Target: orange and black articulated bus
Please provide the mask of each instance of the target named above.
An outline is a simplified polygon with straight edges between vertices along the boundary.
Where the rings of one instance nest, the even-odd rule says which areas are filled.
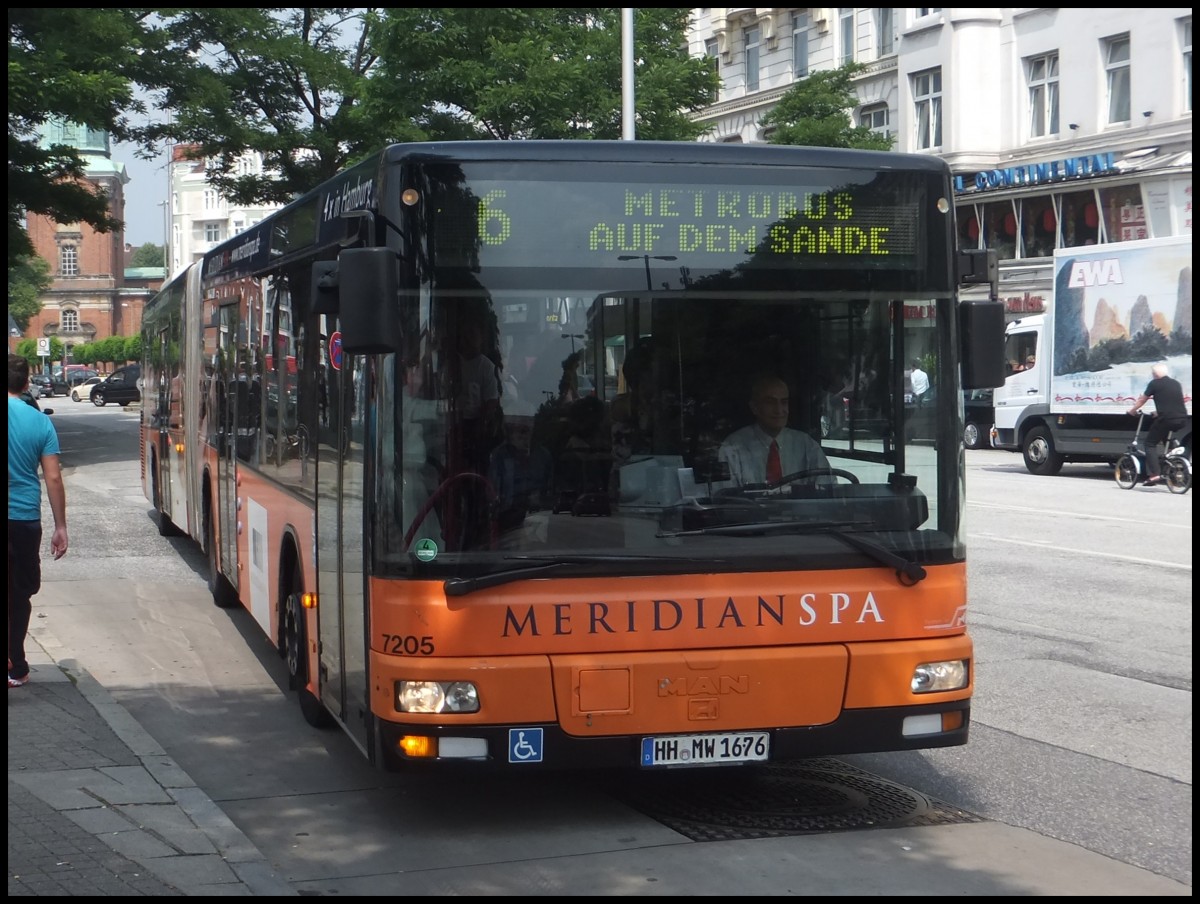
[[[949,168],[934,157],[812,148],[620,141],[496,141],[391,145],[217,247],[166,285],[144,312],[142,472],[163,533],[187,533],[206,549],[215,604],[245,607],[283,656],[307,721],[339,725],[380,768],[446,763],[525,770],[607,766],[655,769],[962,745],[968,740],[974,659],[968,625],[961,390],[1001,383],[1003,315],[996,301],[960,302],[960,283],[994,281],[994,256],[957,254]],[[914,358],[932,383],[916,401],[905,389]]]

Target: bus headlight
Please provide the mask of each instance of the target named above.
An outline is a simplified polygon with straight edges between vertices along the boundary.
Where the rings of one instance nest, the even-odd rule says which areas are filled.
[[[919,694],[958,690],[967,686],[969,679],[968,660],[950,660],[946,661],[919,664],[915,669],[911,681],[911,689],[913,693]]]
[[[395,706],[397,711],[413,713],[469,713],[478,712],[480,708],[477,688],[472,682],[462,681],[416,681],[398,680],[395,686]]]

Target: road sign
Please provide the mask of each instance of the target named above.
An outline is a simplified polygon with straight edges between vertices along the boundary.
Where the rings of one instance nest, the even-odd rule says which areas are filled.
[[[330,337],[328,351],[331,365],[334,370],[341,370],[343,361],[342,338],[340,331],[336,331]]]
[[[47,337],[39,337],[37,340],[37,354],[40,356],[45,357],[50,355],[50,339]]]

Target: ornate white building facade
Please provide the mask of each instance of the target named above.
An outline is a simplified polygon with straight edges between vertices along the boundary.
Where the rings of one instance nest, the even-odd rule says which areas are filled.
[[[191,159],[189,145],[175,145],[170,149],[169,180],[170,199],[168,243],[169,278],[191,263],[200,259],[215,245],[257,223],[280,205],[245,206],[235,205],[218,192],[208,181],[205,159]],[[238,162],[239,174],[259,174],[262,170],[261,154],[252,152],[244,155]]]
[[[696,118],[712,127],[706,141],[756,142],[768,139],[760,121],[785,91],[808,73],[856,61],[867,68],[854,82],[860,103],[852,113],[857,123],[891,136],[896,151],[939,155],[956,175],[955,202],[960,241],[966,247],[996,247],[1002,263],[1003,296],[1013,315],[1041,309],[1053,248],[1191,232],[1192,58],[1192,8],[693,8],[689,36],[689,53],[710,58],[721,77],[719,96]]]

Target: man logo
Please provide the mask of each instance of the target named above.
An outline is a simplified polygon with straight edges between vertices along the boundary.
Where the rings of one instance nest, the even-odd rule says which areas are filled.
[[[718,716],[718,699],[712,697],[689,699],[688,712],[688,719],[694,721],[716,720]]]

